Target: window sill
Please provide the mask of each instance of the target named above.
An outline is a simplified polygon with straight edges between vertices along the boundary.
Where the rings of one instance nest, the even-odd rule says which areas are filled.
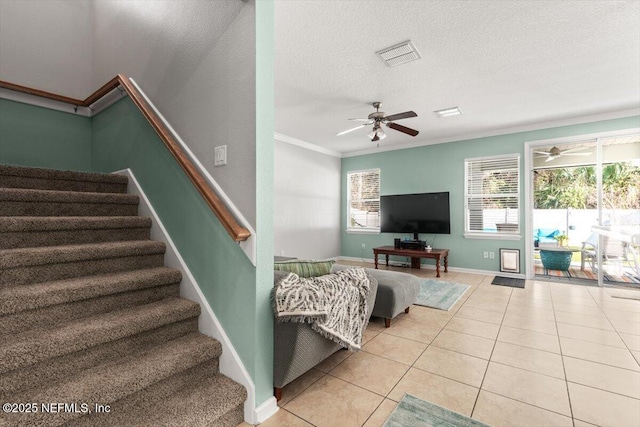
[[[522,239],[522,236],[518,234],[509,234],[487,233],[465,233],[463,237],[470,239],[486,239],[501,240],[518,241]]]
[[[347,234],[380,234],[380,230],[378,229],[365,229],[351,228],[347,228],[346,231]]]

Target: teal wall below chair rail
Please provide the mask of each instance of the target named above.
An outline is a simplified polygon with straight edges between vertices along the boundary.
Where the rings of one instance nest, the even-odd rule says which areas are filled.
[[[15,165],[52,168],[68,170],[91,171],[91,118],[53,110],[3,99],[0,99],[0,163]]]
[[[342,179],[341,186],[342,200],[346,200],[347,172],[375,168],[381,168],[380,193],[386,195],[449,191],[450,197],[451,235],[420,235],[421,239],[437,248],[450,248],[449,265],[460,268],[499,272],[499,248],[520,249],[520,273],[526,272],[525,247],[524,181],[526,173],[524,169],[524,142],[635,128],[640,127],[640,116],[624,118],[474,139],[344,158],[342,160]],[[521,161],[521,203],[520,221],[522,232],[522,240],[469,239],[464,237],[464,160],[468,158],[499,155],[503,154],[519,154]],[[381,233],[377,234],[346,233],[347,216],[346,205],[342,205],[341,212],[341,255],[366,259],[373,259],[373,247],[393,244],[394,238],[413,238],[408,234]],[[483,251],[495,252],[495,259],[484,259]],[[433,260],[422,260],[426,264],[433,264]],[[388,138],[384,144],[393,144]],[[394,259],[404,261],[405,257]]]
[[[268,323],[268,319],[256,319],[256,270],[237,243],[233,241],[149,124],[129,98],[125,98],[93,118],[92,151],[92,165],[97,172],[108,172],[130,168],[145,192],[231,341],[252,378],[256,377],[256,359],[258,354],[271,351],[271,348],[256,348],[257,338],[255,325]],[[260,403],[266,398],[257,396],[256,402]]]

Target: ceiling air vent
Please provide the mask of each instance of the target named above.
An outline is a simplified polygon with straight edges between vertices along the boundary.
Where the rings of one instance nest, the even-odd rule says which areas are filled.
[[[416,60],[421,58],[421,55],[411,41],[409,40],[401,43],[384,49],[377,52],[376,53],[386,64],[392,67]]]

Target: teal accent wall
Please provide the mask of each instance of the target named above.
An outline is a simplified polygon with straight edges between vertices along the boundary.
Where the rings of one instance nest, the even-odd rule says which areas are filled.
[[[437,248],[450,248],[449,265],[461,268],[494,271],[499,271],[499,248],[521,249],[521,273],[526,271],[524,227],[524,142],[640,127],[640,116],[624,118],[488,137],[352,157],[342,158],[342,181],[341,186],[342,200],[346,200],[346,174],[351,171],[375,168],[381,169],[380,186],[381,195],[449,191],[450,197],[451,235],[420,235],[421,239]],[[520,223],[523,231],[521,240],[469,239],[464,237],[464,159],[513,153],[521,155],[521,214]],[[369,259],[373,258],[372,247],[392,244],[394,238],[413,238],[408,234],[366,234],[346,233],[346,204],[341,207],[342,236],[341,241],[341,255]],[[483,259],[483,251],[493,251],[496,255],[495,259]],[[433,264],[433,260],[422,260],[427,264]],[[384,144],[393,144],[387,139]],[[405,257],[396,259],[404,261]]]
[[[274,1],[255,1],[256,13],[256,224],[257,232],[256,301],[256,321],[254,330],[256,331],[256,373],[254,377],[257,405],[273,396],[273,314],[270,301],[270,294],[273,287],[274,225],[274,155],[275,147],[273,142],[274,128],[274,72],[273,68],[275,51]]]
[[[14,165],[85,171],[91,170],[91,118],[7,100],[0,98],[0,163]]]
[[[129,98],[124,98],[93,118],[92,147],[92,163],[97,172],[112,172],[130,167],[170,235],[239,355],[252,378],[256,378],[256,360],[262,352],[270,352],[271,348],[257,347],[257,331],[255,326],[265,319],[258,319],[256,304],[256,269],[238,245],[233,241],[154,131]]]

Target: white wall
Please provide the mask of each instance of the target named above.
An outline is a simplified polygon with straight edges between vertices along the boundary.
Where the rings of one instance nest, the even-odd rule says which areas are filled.
[[[93,62],[92,84],[97,88],[119,73],[124,73],[137,82],[252,225],[256,225],[255,102],[256,90],[255,1],[212,1],[208,0],[160,1],[129,0],[125,1],[94,1]],[[228,165],[220,167],[213,167],[214,146],[227,145]]]
[[[287,143],[275,141],[275,168],[274,191],[275,200],[274,213],[274,254],[309,259],[324,259],[340,255],[340,197],[341,159]]]
[[[91,85],[92,46],[91,44],[92,28],[91,2],[87,0],[0,0],[0,79],[10,82],[74,98],[84,99],[94,91]]]

